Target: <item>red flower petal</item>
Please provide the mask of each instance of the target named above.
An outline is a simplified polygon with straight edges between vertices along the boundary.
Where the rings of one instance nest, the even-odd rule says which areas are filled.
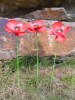
[[[34,33],[37,31],[35,29],[27,28],[28,33],[29,32]]]
[[[12,33],[13,33],[11,29],[10,29],[6,26],[4,27],[7,32]]]
[[[52,28],[48,30],[48,33],[51,35],[55,35],[55,40],[58,41],[64,41],[65,40],[65,36],[64,35],[68,32],[69,28],[69,26],[64,27],[61,22],[54,22],[56,23],[52,24]]]
[[[18,22],[14,20],[9,20],[6,25],[10,30],[14,31],[15,30],[15,26],[17,26]]]
[[[46,31],[46,28],[44,27],[40,27],[42,28],[38,28],[38,32],[42,33]]]
[[[27,30],[32,33],[34,33],[38,31],[39,32],[44,32],[46,30],[44,26],[43,28],[44,24],[43,21],[39,20],[35,20],[37,21],[34,21],[34,23],[29,22],[28,25],[28,29]]]
[[[64,35],[68,32],[70,27],[69,26],[65,26],[67,27],[64,27],[62,34],[63,35]]]
[[[55,39],[56,41],[63,42],[65,39],[66,38],[62,35],[58,35],[60,36],[56,36]]]
[[[52,29],[54,28],[50,29],[49,28],[48,32],[51,36],[52,35],[58,36],[59,34],[56,29]]]
[[[54,29],[49,29],[48,31],[49,35],[54,35],[53,30]]]
[[[60,22],[56,22],[52,24],[52,28],[54,29],[58,29],[62,27],[62,23]]]
[[[34,29],[34,24],[30,22],[28,24],[28,28]]]
[[[14,33],[16,36],[20,36],[24,34],[25,34],[26,27],[27,29],[26,23],[18,22],[15,20],[10,20],[6,23],[5,30],[10,33]]]
[[[26,23],[19,22],[17,25],[17,27],[21,27],[19,29],[20,32],[24,32],[25,31],[27,27]]]
[[[27,33],[23,32],[19,32],[14,34],[17,36],[21,36]]]
[[[45,26],[44,25],[43,21],[39,20],[36,20],[34,23],[34,25],[38,26],[39,27]]]

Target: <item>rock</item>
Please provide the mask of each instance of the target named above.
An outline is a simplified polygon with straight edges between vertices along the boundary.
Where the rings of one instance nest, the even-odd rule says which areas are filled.
[[[55,8],[57,7],[53,8],[45,8],[41,10],[37,10],[32,12],[25,15],[25,18],[38,19],[44,19],[57,20],[69,20],[69,18],[68,14],[67,14],[65,9],[63,7],[59,8]]]
[[[0,59],[11,59],[15,57],[16,55],[16,45],[15,36],[8,33],[4,30],[4,27],[6,23],[9,19],[3,18],[1,18],[0,21]],[[63,22],[64,25],[68,25],[70,26],[70,30],[66,35],[66,41],[62,42],[61,41],[58,45],[58,56],[64,56],[72,54],[74,55],[75,53],[75,25],[74,27],[75,23],[75,22]],[[49,36],[47,32],[43,34],[38,34],[39,46],[39,56],[50,56],[55,54],[56,46],[56,41],[55,43],[54,38],[53,36]],[[26,56],[24,55],[34,56],[36,54],[35,47],[35,34],[33,34],[27,33],[26,35],[19,37],[19,56]],[[55,21],[46,20],[43,20],[45,24],[46,28],[49,23],[50,25]],[[16,20],[27,22],[28,20],[29,19],[25,19],[17,18]]]

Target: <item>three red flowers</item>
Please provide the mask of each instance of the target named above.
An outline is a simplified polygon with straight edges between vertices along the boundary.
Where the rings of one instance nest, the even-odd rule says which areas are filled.
[[[41,20],[37,20],[30,22],[27,23],[21,22],[14,20],[10,20],[6,23],[5,28],[5,29],[8,33],[15,34],[15,36],[20,36],[26,34],[27,31],[31,33],[37,33],[35,32],[41,33],[45,33],[43,32],[47,31],[43,21]],[[65,35],[69,30],[69,26],[63,26],[62,22],[57,22],[53,23],[50,27],[52,28],[48,29],[49,36],[50,35],[54,35],[55,36],[55,40],[57,41],[61,41],[65,40]]]

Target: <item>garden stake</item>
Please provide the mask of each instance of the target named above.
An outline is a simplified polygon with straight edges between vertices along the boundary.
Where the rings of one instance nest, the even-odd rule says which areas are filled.
[[[5,28],[6,31],[10,34],[14,34],[16,37],[16,63],[18,75],[18,87],[20,87],[20,70],[19,63],[18,50],[18,36],[21,36],[27,33],[25,32],[27,28],[27,27],[26,23],[21,22],[19,21],[13,20],[9,20],[6,24],[4,28]]]
[[[16,62],[18,75],[18,87],[20,87],[20,68],[19,63],[18,50],[18,37],[16,35]]]
[[[55,40],[57,41],[56,46],[56,50],[54,59],[54,63],[52,67],[52,73],[51,78],[50,89],[52,89],[52,85],[54,76],[54,70],[56,63],[56,57],[58,50],[58,42],[63,42],[66,38],[65,39],[65,35],[69,30],[69,26],[62,26],[64,25],[60,22],[56,22],[54,23],[53,23],[51,27],[48,31],[49,35],[55,35]]]
[[[38,75],[39,77],[38,72],[38,34],[36,30],[36,61],[37,59],[36,64],[36,85],[38,88]]]
[[[50,90],[52,90],[52,86],[54,75],[54,70],[56,63],[56,58],[58,51],[58,42],[56,42],[56,49],[55,53],[54,60],[52,68],[52,71],[50,83]]]

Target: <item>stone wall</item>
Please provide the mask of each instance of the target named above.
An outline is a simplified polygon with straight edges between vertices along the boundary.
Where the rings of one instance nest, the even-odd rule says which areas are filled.
[[[4,27],[6,23],[9,19],[5,19],[1,18],[0,21],[0,27],[1,25],[0,32],[0,59],[11,59],[15,57],[16,55],[16,45],[15,36],[7,33],[6,32],[4,29]],[[75,22],[61,22],[65,25],[69,25],[70,26],[70,30],[69,31],[66,35],[66,41],[62,42],[59,43],[58,48],[58,54],[59,56],[63,56],[73,54],[75,54]],[[52,36],[49,37],[48,33],[46,31],[44,34],[40,34],[38,35],[39,45],[39,56],[51,56],[55,54],[56,46],[56,42],[54,41],[54,37]],[[28,55],[31,56],[29,55],[34,56],[36,54],[35,47],[35,34],[33,34],[27,33],[26,35],[19,37],[19,56],[24,56]],[[55,22],[56,21],[43,20],[45,24],[46,27],[49,23],[51,26],[51,24]],[[25,19],[18,18],[15,20],[20,20],[24,22],[26,22],[29,20]]]

